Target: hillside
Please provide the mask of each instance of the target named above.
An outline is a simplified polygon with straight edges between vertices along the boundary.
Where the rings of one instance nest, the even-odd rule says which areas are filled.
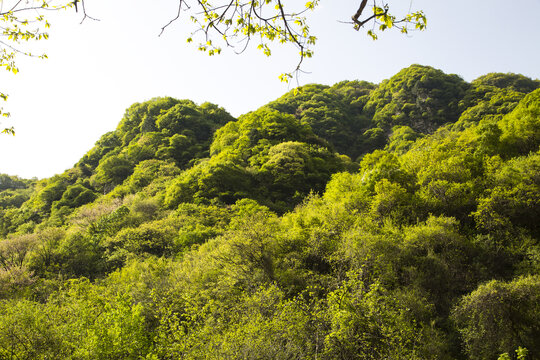
[[[102,136],[74,167],[54,177],[38,181],[0,175],[0,359],[497,359],[506,352],[511,359],[540,359],[540,81],[515,74],[490,73],[470,83],[427,66],[413,65],[379,84],[349,80],[331,86],[308,84],[236,119],[217,105],[161,97],[128,107],[116,130]]]

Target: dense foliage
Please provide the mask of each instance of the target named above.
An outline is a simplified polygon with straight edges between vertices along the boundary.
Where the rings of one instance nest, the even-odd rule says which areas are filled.
[[[537,359],[540,353],[540,82],[516,74],[489,74],[469,83],[430,67],[414,65],[378,85],[357,81],[343,82],[332,86],[308,85],[236,120],[214,104],[197,105],[190,101],[162,97],[131,106],[115,131],[105,134],[72,169],[48,179],[30,181],[0,174],[0,359]]]

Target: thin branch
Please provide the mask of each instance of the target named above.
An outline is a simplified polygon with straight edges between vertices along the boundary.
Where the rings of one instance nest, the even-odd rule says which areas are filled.
[[[169,26],[174,22],[179,19],[179,18],[181,14],[181,9],[183,1],[184,0],[180,0],[179,2],[177,15],[164,26],[161,28],[161,32],[159,33],[158,37],[160,37],[168,26]]]
[[[289,27],[288,21],[287,21],[281,1],[282,0],[278,0],[278,4],[284,23],[285,28],[291,37],[294,43],[298,44],[297,45],[300,49],[300,60],[298,64],[297,65],[296,70],[299,70],[302,63],[304,59],[305,54],[304,53],[304,45],[299,42],[295,34],[293,34]]]
[[[96,21],[100,21],[99,19],[89,16],[86,11],[85,4],[85,0],[81,0],[81,3],[83,11],[84,16],[80,23],[81,25],[85,20],[87,18]]]
[[[39,6],[23,7],[18,9],[12,8],[13,9],[7,12],[0,13],[0,17],[1,16],[8,14],[14,14],[20,12],[26,12],[31,10],[48,11],[56,11],[67,8],[69,7],[69,3],[68,5],[64,5],[56,7],[47,7]]]
[[[23,51],[16,48],[1,40],[0,39],[0,44],[1,44],[10,49],[14,52],[20,54],[27,56],[36,58],[40,58],[42,56],[38,55],[34,55],[30,53],[26,52]]]
[[[24,0],[19,0],[8,12],[8,13],[11,12],[17,8],[17,6]]]

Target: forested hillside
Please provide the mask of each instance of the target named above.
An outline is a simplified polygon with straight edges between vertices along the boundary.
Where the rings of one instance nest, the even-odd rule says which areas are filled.
[[[0,359],[540,359],[540,81],[513,74],[490,73],[470,83],[427,66],[413,65],[379,84],[348,80],[331,86],[307,85],[236,119],[217,105],[160,97],[128,107],[116,130],[102,136],[73,168],[51,178],[33,181],[0,174]]]

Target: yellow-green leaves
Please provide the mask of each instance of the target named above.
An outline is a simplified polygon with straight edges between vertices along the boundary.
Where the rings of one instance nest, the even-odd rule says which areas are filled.
[[[7,128],[3,129],[0,133],[5,134],[10,134],[14,136],[15,134],[14,128],[12,126],[11,128]]]
[[[251,41],[256,41],[256,48],[262,51],[264,55],[268,56],[272,54],[271,43],[288,44],[296,47],[299,51],[299,59],[295,69],[291,72],[279,76],[281,81],[288,82],[291,76],[296,76],[301,69],[304,58],[309,58],[313,56],[313,48],[318,38],[311,34],[308,20],[305,15],[309,11],[314,10],[319,4],[319,0],[308,1],[302,6],[290,0],[247,0],[242,2],[235,0],[216,3],[208,0],[180,0],[179,11],[191,12],[190,19],[195,23],[195,29],[187,39],[188,43],[192,42],[198,35],[200,39],[198,50],[206,52],[210,55],[220,54],[223,45],[232,48],[238,53],[245,51]],[[370,14],[366,15],[362,13],[364,9],[369,9],[367,0],[362,0],[358,11],[352,18],[353,27],[358,30],[367,24],[371,25],[366,34],[374,40],[378,38],[377,32],[395,28],[405,35],[410,31],[409,27],[415,30],[424,30],[427,22],[423,11],[411,12],[398,18],[391,13],[389,5],[378,0],[373,1]],[[223,44],[209,42],[210,39],[220,39]]]
[[[270,56],[271,55],[271,51],[267,44],[261,44],[263,43],[259,44],[257,48],[263,51],[263,52],[266,56]]]
[[[56,10],[67,8],[74,5],[71,1],[57,5],[51,5],[49,0],[37,1],[20,1],[15,4],[10,6],[9,10],[0,10],[0,67],[3,67],[6,71],[16,74],[20,71],[15,62],[17,55],[22,55],[44,59],[48,58],[45,54],[35,55],[28,51],[26,43],[32,41],[47,40],[50,36],[45,30],[50,28],[50,24],[40,12],[41,9]],[[2,133],[14,134],[13,128],[3,129]],[[7,95],[0,93],[0,98],[6,101]],[[1,116],[9,116],[9,114],[0,110]]]
[[[310,1],[306,3],[305,8],[308,9],[312,10],[318,5],[319,1]]]
[[[192,43],[197,35],[199,37],[198,50],[214,55],[221,53],[223,45],[235,49],[237,53],[242,53],[247,47],[251,41],[255,41],[257,49],[261,50],[264,55],[268,56],[272,54],[271,43],[290,44],[298,49],[300,58],[296,67],[292,73],[280,76],[281,81],[288,81],[291,74],[299,71],[303,58],[313,56],[312,46],[316,43],[317,37],[311,35],[307,20],[303,15],[306,11],[314,10],[318,4],[320,0],[313,0],[298,8],[293,9],[290,1],[285,2],[281,0],[254,0],[242,2],[235,0],[224,4],[216,4],[207,0],[197,0],[195,8],[185,0],[180,0],[181,10],[191,12],[190,19],[195,23],[195,29],[187,39],[188,43]],[[221,40],[221,44],[216,40]]]
[[[5,128],[1,131],[0,132],[2,134],[8,134],[15,135],[15,133],[13,127],[9,128]],[[7,101],[8,97],[8,95],[1,92],[0,93],[0,99]],[[4,112],[2,108],[0,108],[0,115],[4,117],[8,117],[11,115],[8,113]]]
[[[413,12],[406,14],[400,19],[390,13],[390,8],[388,4],[386,4],[379,6],[380,1],[374,1],[374,5],[372,8],[372,14],[361,20],[362,11],[367,2],[364,0],[358,12],[352,17],[354,30],[358,30],[368,24],[373,24],[371,28],[367,31],[367,35],[371,37],[373,40],[377,40],[378,36],[375,31],[378,26],[378,31],[383,31],[394,28],[398,29],[402,34],[409,34],[409,26],[414,27],[414,30],[425,30],[427,23],[426,15],[421,11]]]
[[[293,76],[291,73],[284,73],[279,75],[279,78],[281,82],[285,82],[288,83],[289,81]]]

